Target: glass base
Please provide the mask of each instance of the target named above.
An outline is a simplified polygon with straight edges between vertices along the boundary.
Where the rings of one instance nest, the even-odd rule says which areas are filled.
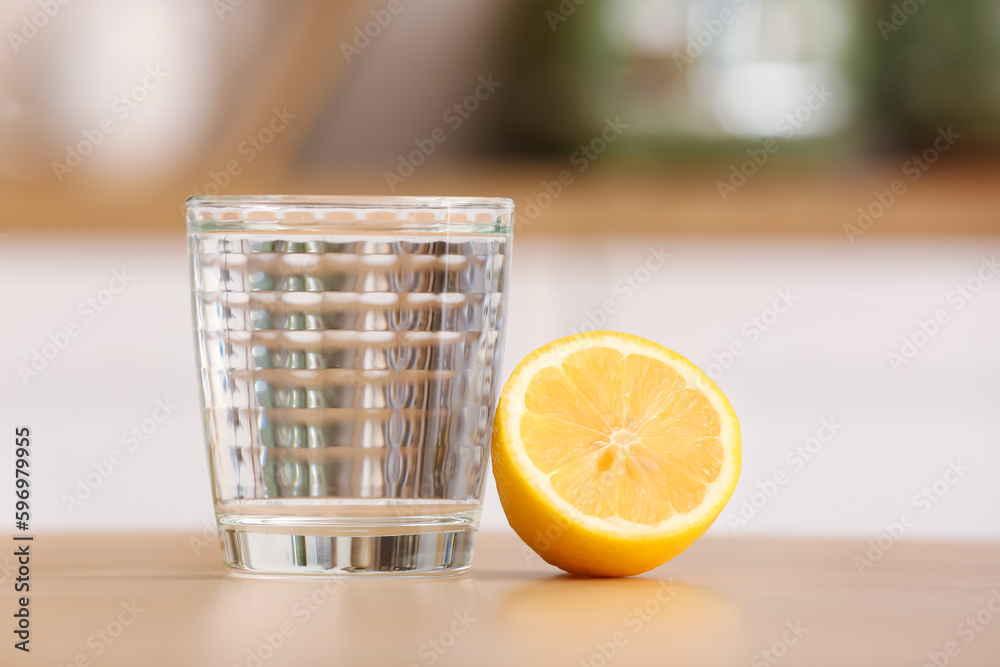
[[[353,576],[391,575],[442,576],[459,574],[470,566],[476,528],[467,524],[459,523],[443,529],[405,532],[396,524],[391,532],[364,530],[351,534],[342,525],[333,530],[317,527],[284,529],[272,525],[264,528],[241,525],[220,525],[223,559],[227,567],[236,573],[266,575]]]

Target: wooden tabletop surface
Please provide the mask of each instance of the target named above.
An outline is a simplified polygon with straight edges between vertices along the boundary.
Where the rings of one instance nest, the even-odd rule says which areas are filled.
[[[480,535],[471,572],[453,579],[260,579],[225,575],[214,538],[193,536],[38,536],[30,544],[30,654],[13,649],[16,637],[6,630],[0,665],[198,666],[351,665],[542,665],[593,666],[658,665],[907,666],[1000,666],[1000,544],[913,543],[882,538],[882,545],[844,541],[764,539],[703,539],[675,560],[644,576],[618,580],[573,578],[545,564],[512,537]],[[15,557],[0,557],[5,626],[17,609]]]

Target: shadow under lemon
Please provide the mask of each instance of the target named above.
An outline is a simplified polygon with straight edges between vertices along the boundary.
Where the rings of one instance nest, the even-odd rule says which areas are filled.
[[[548,579],[520,584],[504,592],[499,599],[498,620],[505,632],[518,637],[523,645],[534,644],[537,661],[544,655],[561,664],[601,667],[620,654],[631,660],[657,656],[656,662],[690,666],[733,664],[745,660],[746,617],[744,607],[735,599],[719,592],[674,580],[643,577],[616,579],[596,579],[561,575]]]

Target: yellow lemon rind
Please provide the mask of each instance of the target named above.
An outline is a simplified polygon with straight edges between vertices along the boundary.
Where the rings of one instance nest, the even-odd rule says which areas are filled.
[[[687,359],[659,345],[638,337],[616,332],[598,331],[556,340],[530,354],[518,365],[504,389],[494,423],[492,461],[502,506],[514,531],[545,560],[569,572],[597,576],[624,576],[641,573],[659,565],[680,553],[704,533],[719,515],[735,489],[740,467],[740,426],[731,405],[712,380]],[[720,417],[720,441],[727,452],[722,466],[703,502],[689,512],[675,515],[655,525],[639,524],[618,518],[598,518],[583,513],[556,493],[548,477],[537,468],[524,451],[518,431],[524,409],[523,400],[510,401],[511,397],[523,398],[528,384],[538,371],[548,366],[557,366],[570,354],[588,347],[597,347],[603,344],[625,354],[642,354],[668,364],[684,378],[688,386],[696,388],[706,396]]]

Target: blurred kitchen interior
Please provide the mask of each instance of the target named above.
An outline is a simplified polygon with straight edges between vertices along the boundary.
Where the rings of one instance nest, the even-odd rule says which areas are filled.
[[[959,139],[873,227],[870,234],[996,232],[997,151],[1000,146],[1000,5],[989,0],[943,2],[846,0],[489,0],[409,2],[213,0],[94,0],[62,4],[20,0],[5,3],[0,18],[10,49],[0,61],[0,167],[3,227],[35,230],[179,230],[178,203],[192,193],[331,192],[513,196],[525,208],[566,168],[574,183],[523,227],[526,234],[659,232],[837,234],[898,177],[907,159],[932,147],[940,129],[952,128]],[[599,155],[570,161],[616,119],[622,129]],[[494,82],[474,97],[481,78]]]
[[[979,286],[974,300],[953,306],[950,289],[973,280],[1000,246],[1000,4],[993,0],[285,0],[6,0],[0,9],[0,210],[0,279],[17,326],[5,327],[6,354],[0,393],[7,415],[44,430],[35,463],[47,486],[37,497],[40,527],[49,530],[200,530],[213,524],[196,389],[181,203],[191,194],[311,193],[508,196],[516,199],[518,222],[514,253],[504,375],[528,352],[561,335],[604,326],[656,339],[707,369],[731,399],[743,424],[744,468],[734,499],[712,531],[871,536],[909,507],[909,498],[959,459],[975,471],[915,527],[913,536],[1000,539],[997,520],[1000,416],[1000,281]],[[177,403],[178,411],[79,509],[61,501],[160,399]],[[23,379],[17,370],[70,321],[83,330],[37,377]],[[106,286],[113,270],[135,278],[92,322],[81,320],[77,305]],[[831,420],[844,426],[806,468],[789,469],[785,457]],[[942,307],[949,319],[911,360],[890,361]],[[784,469],[790,486],[745,520],[746,502]],[[491,479],[487,484],[484,529],[507,530]],[[629,274],[647,278],[640,291],[615,288]],[[653,251],[671,254],[655,273],[644,268]],[[768,308],[780,297],[793,304],[778,316]]]

